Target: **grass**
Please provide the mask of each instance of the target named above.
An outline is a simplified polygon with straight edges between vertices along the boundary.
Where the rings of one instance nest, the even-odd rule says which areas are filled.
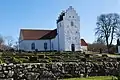
[[[101,56],[99,56],[93,55],[96,53],[97,55],[97,52],[89,52],[86,54],[94,54],[89,57],[85,57],[85,55],[77,52],[71,53],[73,52],[64,52],[60,53],[54,52],[38,52],[37,54],[31,53],[33,52],[29,53],[16,53],[14,54],[13,52],[9,52],[5,51],[7,52],[0,52],[0,63],[7,62],[1,58],[10,57],[12,58],[12,56],[15,62],[26,63],[30,63],[29,59],[25,58],[28,57],[29,58],[31,56],[38,57],[38,59],[45,59],[46,56],[48,58],[46,59],[50,62],[54,61],[67,62],[76,62],[81,61],[82,58],[86,58],[88,61],[91,60],[93,62],[99,63],[98,58],[102,59],[102,58],[102,54],[98,54],[101,55]],[[109,57],[113,57],[114,58],[115,57],[116,59],[116,55],[118,57],[119,56],[120,58],[120,55],[113,54],[109,54],[108,58]]]
[[[2,57],[0,57],[0,64],[1,64],[5,63]]]
[[[63,79],[66,80],[116,80],[111,78],[113,77],[111,76],[94,76],[94,77],[82,78],[75,78]],[[115,77],[114,76],[114,78],[115,78]]]

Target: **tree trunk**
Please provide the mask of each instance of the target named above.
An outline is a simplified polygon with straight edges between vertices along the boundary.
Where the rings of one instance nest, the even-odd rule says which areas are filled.
[[[110,48],[108,44],[107,48],[107,52],[110,53]]]
[[[111,50],[110,52],[111,45],[108,45],[107,48],[108,49],[108,53],[111,53]]]
[[[109,54],[109,47],[108,38],[106,34],[106,39],[107,47],[107,51]]]

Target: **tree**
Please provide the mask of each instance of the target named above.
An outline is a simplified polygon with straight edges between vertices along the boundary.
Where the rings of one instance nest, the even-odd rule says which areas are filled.
[[[105,41],[106,46],[107,44],[107,49],[109,53],[109,49],[110,49],[112,45],[113,39],[115,39],[115,38],[117,34],[117,32],[120,26],[120,15],[119,15],[115,13],[111,13],[109,14],[103,14],[99,16],[98,16],[97,21],[96,25],[97,23],[97,28],[94,30],[96,30],[95,34],[97,37],[97,38],[102,40]]]
[[[14,49],[17,50],[18,50],[19,46],[18,42],[16,41],[14,45],[13,46]]]
[[[7,45],[8,47],[12,47],[14,42],[14,40],[12,36],[8,36],[6,37]]]
[[[102,52],[106,52],[107,47],[105,46],[107,45],[103,44],[100,43],[95,42],[91,44],[89,42],[88,45],[88,51],[99,52],[100,50],[101,48],[102,50]]]
[[[105,41],[103,39],[99,38],[97,38],[97,40],[93,43],[104,44],[105,46]]]
[[[13,47],[15,50],[19,50],[19,38],[17,38],[17,39],[14,43]]]
[[[4,42],[4,40],[2,36],[0,34],[0,44],[1,46]]]

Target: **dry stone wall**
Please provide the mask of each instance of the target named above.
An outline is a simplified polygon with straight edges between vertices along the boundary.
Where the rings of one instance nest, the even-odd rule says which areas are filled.
[[[78,62],[80,63],[71,62],[65,63],[61,62],[57,62],[57,63],[48,64],[44,63],[34,63],[26,64],[28,63],[22,64],[4,64],[0,65],[0,79],[5,80],[3,79],[8,80],[24,80],[22,79],[27,80],[56,80],[60,78],[64,78],[77,77],[96,76],[106,76],[110,75],[109,76],[113,75],[114,76],[118,76],[120,66],[120,62],[98,62],[100,63],[92,62]]]

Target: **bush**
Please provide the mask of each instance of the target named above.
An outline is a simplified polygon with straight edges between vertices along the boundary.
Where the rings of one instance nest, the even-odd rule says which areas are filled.
[[[120,58],[117,58],[117,61],[120,61]]]
[[[12,48],[8,50],[11,52],[13,52],[16,51]]]
[[[4,51],[0,49],[0,52],[2,52]]]
[[[37,57],[31,56],[29,57],[29,61],[37,61]]]
[[[42,57],[42,59],[45,58],[45,55],[38,55],[38,59],[39,57],[41,59]]]
[[[44,59],[38,61],[41,63],[49,63],[49,61],[47,60],[42,60]]]
[[[108,55],[106,54],[102,54],[102,57],[108,57]]]
[[[18,50],[19,53],[26,52],[23,50]]]
[[[90,54],[85,54],[85,57],[88,58],[90,57]]]
[[[86,58],[82,58],[81,61],[86,62]]]
[[[74,77],[70,74],[64,74],[64,78],[71,78]]]

